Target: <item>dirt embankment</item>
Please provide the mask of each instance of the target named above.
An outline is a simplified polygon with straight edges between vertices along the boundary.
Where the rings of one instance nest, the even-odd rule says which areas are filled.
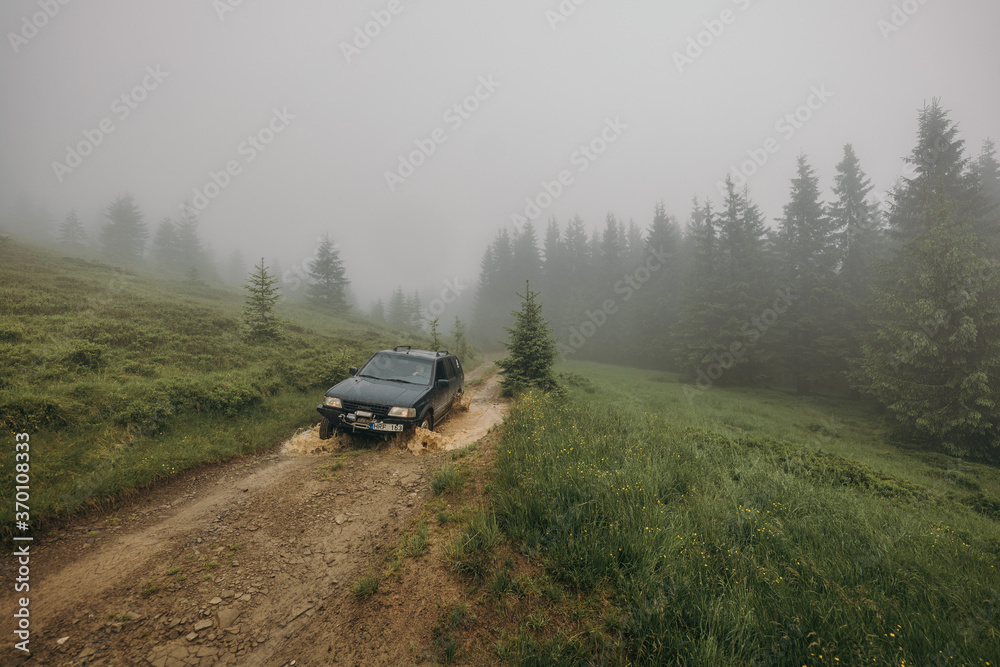
[[[438,452],[460,448],[483,437],[505,412],[495,376],[467,389],[467,403],[444,420],[435,432],[422,431],[377,445],[347,438],[319,441],[316,428],[295,434],[281,448],[182,476],[119,507],[113,514],[90,515],[39,537],[32,549],[31,614],[31,654],[26,658],[7,640],[2,664],[75,665],[283,665],[300,653],[314,658],[296,664],[392,664],[406,652],[404,633],[390,637],[352,636],[352,628],[330,622],[331,609],[351,604],[350,586],[396,544],[430,493],[430,473],[440,465]],[[423,594],[429,607],[439,596],[441,582],[427,581],[428,591],[411,591],[418,601]],[[3,609],[14,609],[14,593],[6,586]],[[321,662],[314,656],[318,640],[328,647]],[[404,619],[403,628],[420,621]],[[0,566],[9,569],[11,558]]]

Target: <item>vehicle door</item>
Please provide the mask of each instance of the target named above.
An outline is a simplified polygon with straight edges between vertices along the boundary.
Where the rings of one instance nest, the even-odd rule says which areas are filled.
[[[453,389],[450,385],[451,381],[451,375],[449,372],[449,365],[445,363],[446,359],[439,359],[435,361],[434,378],[434,386],[432,390],[432,403],[436,419],[442,416],[450,409]],[[438,387],[438,380],[449,380],[449,387]]]

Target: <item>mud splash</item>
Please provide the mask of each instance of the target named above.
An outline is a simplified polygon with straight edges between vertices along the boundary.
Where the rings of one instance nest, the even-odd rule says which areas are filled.
[[[348,443],[348,436],[338,433],[328,440],[320,440],[319,435],[319,423],[310,428],[297,431],[291,438],[282,443],[281,453],[292,456],[312,456],[332,453],[341,449]]]
[[[435,424],[435,431],[416,428],[394,436],[391,441],[392,445],[415,455],[439,451],[450,451],[462,448],[484,437],[494,425],[502,421],[506,408],[506,402],[499,398],[498,377],[494,374],[481,383],[474,391],[466,391],[440,424]],[[319,438],[319,425],[300,430],[282,444],[281,453],[291,456],[312,456],[328,454],[357,447],[353,437],[365,438],[336,432],[332,438],[324,441]]]

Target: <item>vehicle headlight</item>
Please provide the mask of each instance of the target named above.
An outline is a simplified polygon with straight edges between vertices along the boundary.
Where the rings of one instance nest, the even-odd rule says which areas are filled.
[[[342,404],[341,399],[336,397],[326,396],[324,400],[324,405],[330,407],[339,408],[343,408]]]
[[[388,414],[391,417],[410,418],[414,418],[416,414],[415,408],[392,407]]]

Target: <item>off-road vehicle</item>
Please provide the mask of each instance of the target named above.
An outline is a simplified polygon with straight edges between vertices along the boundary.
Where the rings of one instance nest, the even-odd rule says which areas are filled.
[[[320,427],[320,438],[329,439],[335,428],[351,433],[382,434],[400,432],[409,427],[419,426],[429,430],[447,414],[464,390],[464,372],[458,358],[447,351],[432,351],[412,349],[408,346],[398,346],[390,350],[376,352],[360,369],[350,368],[351,377],[329,389],[322,404],[316,408],[323,417]]]

